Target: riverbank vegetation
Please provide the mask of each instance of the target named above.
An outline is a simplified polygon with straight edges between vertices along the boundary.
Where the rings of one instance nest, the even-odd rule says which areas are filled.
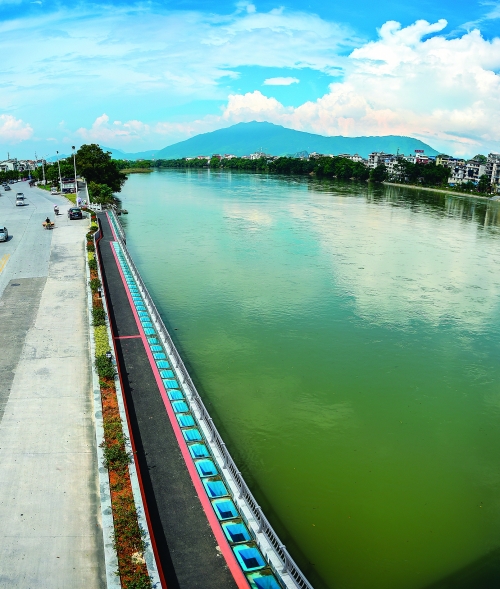
[[[59,186],[59,178],[73,178],[75,173],[75,163],[77,176],[84,177],[88,184],[89,195],[93,203],[109,206],[118,203],[114,193],[119,193],[127,178],[121,171],[116,161],[111,158],[111,153],[103,151],[98,144],[85,144],[76,152],[74,161],[72,156],[62,158],[57,162],[46,163],[43,169],[41,165],[30,173],[35,180],[42,181],[45,175],[47,186]],[[67,194],[68,199],[75,203],[75,195]]]
[[[90,273],[90,287],[92,294],[92,318],[95,346],[95,364],[99,379],[103,417],[104,440],[101,445],[104,456],[103,466],[108,470],[114,529],[114,545],[118,560],[118,573],[123,589],[151,589],[152,585],[144,559],[144,533],[138,521],[129,473],[130,455],[127,451],[126,445],[128,441],[123,432],[115,384],[115,368],[109,356],[111,348],[105,322],[106,316],[100,292],[102,285],[98,276],[93,237],[97,227],[95,214],[92,214],[93,223],[87,237],[87,254]]]

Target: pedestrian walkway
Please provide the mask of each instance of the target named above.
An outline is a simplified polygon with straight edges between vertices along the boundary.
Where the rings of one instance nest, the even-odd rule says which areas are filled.
[[[2,351],[0,368],[0,589],[97,589],[105,586],[104,562],[95,446],[91,399],[88,321],[86,315],[86,291],[84,265],[84,237],[87,227],[86,221],[70,222],[61,215],[54,231],[43,231],[40,221],[56,200],[47,198],[40,189],[26,189],[29,206],[16,209],[5,199],[5,212],[11,227],[12,241],[7,244],[12,254],[1,274],[3,285],[0,301],[0,347]]]
[[[237,561],[226,563],[222,548],[218,545],[187,468],[169,418],[123,283],[112,247],[113,237],[106,214],[99,215],[104,236],[99,243],[99,248],[111,322],[124,391],[142,479],[154,535],[168,589],[233,589],[237,587],[248,586],[238,566],[230,568]],[[234,580],[233,573],[239,580],[239,584]]]

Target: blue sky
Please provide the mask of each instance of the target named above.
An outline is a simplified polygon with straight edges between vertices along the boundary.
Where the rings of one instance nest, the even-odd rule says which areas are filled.
[[[305,3],[176,1],[160,3],[149,2],[67,3],[48,1],[0,0],[0,159],[9,153],[23,158],[70,151],[70,147],[91,141],[130,152],[160,148],[195,135],[243,121],[264,120],[296,129],[328,135],[376,135],[399,134],[417,137],[448,153],[466,156],[500,150],[500,2],[422,1],[416,3],[386,2],[327,3],[316,0]]]

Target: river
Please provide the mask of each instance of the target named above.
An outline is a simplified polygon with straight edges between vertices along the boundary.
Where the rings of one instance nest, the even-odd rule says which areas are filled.
[[[130,176],[121,194],[128,216],[123,216],[130,251],[225,441],[268,517],[316,589],[426,589],[432,587],[475,589],[500,586],[500,330],[500,211],[499,205],[393,187],[375,187],[291,177],[171,170]]]

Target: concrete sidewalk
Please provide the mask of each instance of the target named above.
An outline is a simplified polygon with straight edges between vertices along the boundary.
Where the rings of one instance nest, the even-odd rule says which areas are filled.
[[[38,218],[48,214],[48,207],[55,199],[49,198],[37,189],[24,189],[30,200],[31,211],[5,210],[7,215],[34,216],[34,222],[12,219],[11,224],[20,226],[11,258],[2,273],[3,293],[0,299],[0,346],[9,358],[0,360],[0,557],[0,588],[33,589],[96,588],[105,586],[105,580],[94,430],[92,414],[89,347],[84,265],[84,236],[88,222],[70,221],[61,214],[53,231],[43,231]],[[28,247],[37,239],[41,243],[35,250]],[[69,203],[65,204],[59,203],[63,215]]]

